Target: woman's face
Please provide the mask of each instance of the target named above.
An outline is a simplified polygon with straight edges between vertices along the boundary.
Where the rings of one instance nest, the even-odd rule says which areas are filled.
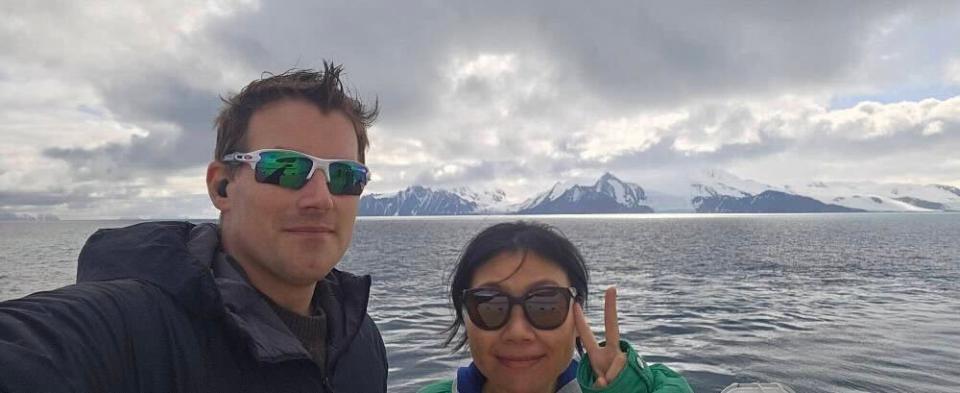
[[[553,392],[556,380],[569,364],[572,358],[576,332],[572,310],[568,310],[567,317],[561,326],[552,330],[537,330],[527,320],[520,306],[512,306],[508,323],[499,329],[491,331],[478,328],[465,313],[464,317],[469,345],[474,362],[486,378],[485,392]],[[532,289],[540,287],[571,287],[570,281],[565,272],[556,264],[534,253],[517,251],[500,253],[475,271],[470,287],[496,288],[514,297],[520,297]]]

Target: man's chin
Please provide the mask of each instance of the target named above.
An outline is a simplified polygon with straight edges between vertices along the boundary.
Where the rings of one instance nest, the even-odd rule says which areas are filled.
[[[294,278],[304,281],[305,282],[313,282],[321,280],[326,277],[329,272],[334,268],[339,261],[339,258],[335,259],[331,257],[318,257],[314,255],[309,257],[295,258],[293,266],[294,273],[298,276]]]

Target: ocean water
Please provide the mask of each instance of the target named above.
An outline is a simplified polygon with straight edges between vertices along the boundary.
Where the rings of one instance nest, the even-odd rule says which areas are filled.
[[[602,290],[611,285],[618,286],[621,334],[651,363],[662,362],[681,372],[698,392],[716,392],[732,382],[775,381],[790,385],[799,392],[960,392],[960,214],[931,214],[665,215],[562,217],[365,218],[358,221],[353,246],[341,264],[341,269],[374,275],[370,312],[383,334],[389,356],[391,392],[413,392],[429,381],[451,377],[455,368],[468,362],[468,352],[452,353],[441,345],[452,316],[446,289],[448,276],[463,245],[479,230],[494,223],[525,218],[547,222],[561,229],[583,251],[592,275],[587,315],[598,333],[602,327]],[[40,223],[0,222],[0,301],[74,282],[78,249],[96,228],[130,225],[129,221]]]

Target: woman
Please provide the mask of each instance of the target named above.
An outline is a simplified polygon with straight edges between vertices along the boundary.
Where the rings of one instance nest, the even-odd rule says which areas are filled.
[[[574,245],[548,225],[520,221],[494,225],[482,231],[465,248],[455,269],[450,293],[457,317],[449,328],[450,334],[445,345],[457,340],[456,351],[468,343],[473,360],[469,366],[458,369],[455,378],[434,383],[421,389],[420,393],[465,392],[654,392],[659,393],[692,392],[684,378],[664,365],[647,366],[628,343],[619,339],[615,289],[606,290],[604,305],[606,340],[620,345],[608,346],[597,343],[581,308],[586,301],[588,274],[582,256]],[[586,354],[579,363],[573,359],[574,348]],[[466,335],[457,337],[461,326]]]

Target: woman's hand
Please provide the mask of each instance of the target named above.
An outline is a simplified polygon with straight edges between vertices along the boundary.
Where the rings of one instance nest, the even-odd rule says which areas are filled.
[[[595,387],[604,388],[619,375],[626,363],[626,354],[620,350],[620,338],[616,302],[616,287],[610,287],[605,291],[604,304],[604,318],[606,345],[600,348],[586,319],[582,307],[576,302],[574,311],[576,326],[584,347],[589,356],[590,365],[596,376]]]

